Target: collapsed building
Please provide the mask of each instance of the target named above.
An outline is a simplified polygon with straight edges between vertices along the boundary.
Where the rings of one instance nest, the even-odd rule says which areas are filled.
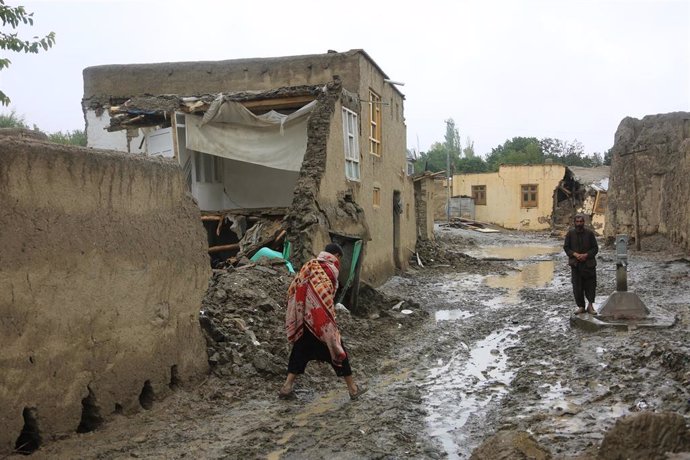
[[[455,210],[462,215],[450,215],[497,225],[507,229],[530,230],[564,229],[571,225],[575,214],[580,213],[585,215],[588,221],[599,234],[603,233],[609,170],[607,166],[591,168],[569,166],[548,162],[544,164],[530,165],[500,165],[498,172],[466,174],[457,174],[453,176],[451,204],[451,211]],[[462,203],[457,206],[452,206],[455,199]]]
[[[574,214],[583,214],[597,235],[604,235],[605,215],[609,182],[610,166],[586,167],[566,166],[565,174],[554,193],[554,211],[552,217],[552,224],[554,228],[562,229],[567,228],[573,224]]]
[[[416,224],[431,227],[430,219],[416,217],[414,185],[407,169],[404,95],[363,49],[345,52],[275,58],[241,59],[225,61],[96,66],[84,69],[84,109],[88,146],[173,158],[183,169],[188,189],[198,202],[207,231],[211,253],[217,263],[230,263],[251,255],[264,245],[276,250],[297,265],[314,256],[327,241],[341,242],[346,251],[341,270],[341,284],[352,287],[354,297],[359,279],[376,285],[407,265],[410,254],[415,248],[417,234],[432,234],[432,227],[420,232]]]
[[[612,155],[610,188],[606,216],[605,237],[612,240],[616,234],[628,234],[638,249],[645,249],[645,238],[653,242],[653,236],[661,237],[685,250],[690,250],[690,208],[686,202],[690,192],[690,112],[671,113],[645,116],[641,120],[629,117],[622,120],[616,132]]]

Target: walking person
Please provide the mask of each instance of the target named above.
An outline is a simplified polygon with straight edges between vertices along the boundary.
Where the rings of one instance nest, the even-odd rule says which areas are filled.
[[[329,243],[317,257],[305,263],[289,287],[286,317],[286,328],[288,340],[293,345],[289,359],[286,380],[279,392],[280,399],[294,399],[294,383],[297,375],[303,374],[309,361],[316,360],[330,363],[337,376],[344,378],[350,398],[354,400],[367,391],[365,387],[357,385],[354,381],[347,352],[343,344],[335,318],[335,296],[338,286],[338,273],[343,250],[338,244]]]
[[[569,259],[569,264],[571,268],[571,279],[575,301],[578,308],[574,314],[581,314],[586,312],[593,315],[597,314],[594,305],[596,290],[596,255],[599,249],[594,232],[584,226],[585,218],[583,214],[577,214],[574,219],[574,228],[570,229],[566,235],[563,248]],[[585,310],[585,298],[588,303]]]

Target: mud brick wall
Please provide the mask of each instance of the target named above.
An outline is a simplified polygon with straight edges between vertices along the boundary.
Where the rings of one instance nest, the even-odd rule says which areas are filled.
[[[646,236],[661,235],[690,252],[690,207],[687,202],[690,195],[690,112],[677,112],[666,114],[645,116],[642,120],[628,117],[622,120],[616,132],[613,150],[606,217],[605,237],[612,238],[621,233],[634,237],[636,221],[635,211],[636,205],[638,209],[640,242],[644,250]]]
[[[196,204],[186,195],[179,165],[116,153],[65,146],[0,134],[0,455],[16,448],[18,440],[32,448],[63,434],[92,430],[114,413],[127,413],[150,407],[173,386],[208,370],[206,353],[197,315],[210,277],[206,243]]]

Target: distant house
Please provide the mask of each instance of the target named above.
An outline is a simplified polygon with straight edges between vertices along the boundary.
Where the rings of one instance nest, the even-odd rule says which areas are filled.
[[[495,224],[508,229],[531,230],[544,230],[551,227],[551,215],[553,211],[553,199],[554,191],[565,174],[565,167],[557,164],[543,164],[539,165],[501,165],[498,172],[454,175],[453,180],[453,194],[473,197],[475,208],[475,220]]]
[[[471,197],[474,207],[474,219],[483,222],[495,224],[508,229],[529,230],[545,230],[557,227],[567,227],[576,213],[583,213],[587,215],[590,222],[599,233],[603,232],[603,221],[606,204],[606,191],[608,183],[608,167],[591,168],[568,167],[558,164],[549,163],[536,165],[500,165],[499,172],[455,175],[453,179],[453,195]]]
[[[183,169],[189,189],[200,205],[211,243],[224,258],[246,254],[246,236],[255,222],[267,223],[263,231],[257,231],[252,242],[269,242],[282,225],[291,244],[293,262],[298,264],[313,256],[332,238],[348,247],[342,279],[355,272],[365,281],[376,285],[407,264],[410,253],[415,249],[417,231],[413,180],[408,174],[403,94],[364,50],[311,55],[219,61],[94,66],[84,69],[84,109],[88,146],[173,158]],[[362,246],[361,257],[353,254]],[[272,228],[266,241],[266,228]]]

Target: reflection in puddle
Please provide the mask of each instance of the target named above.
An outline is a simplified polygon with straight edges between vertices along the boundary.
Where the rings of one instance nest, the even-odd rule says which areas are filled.
[[[462,310],[438,310],[435,314],[435,318],[437,322],[440,321],[453,321],[468,318],[474,315],[469,312]]]
[[[492,257],[519,260],[524,260],[533,257],[558,253],[563,247],[551,245],[523,245],[521,246],[491,246],[479,248],[471,251],[467,251],[468,255],[478,258],[485,258]]]
[[[519,290],[526,287],[531,288],[541,287],[546,285],[553,279],[555,266],[554,261],[542,261],[534,263],[523,265],[520,272],[512,273],[508,275],[494,276],[487,276],[485,279],[485,284],[493,288],[503,288],[508,290],[508,294],[503,299],[506,303],[515,304],[520,300],[518,294]]]
[[[515,345],[518,341],[517,332],[524,327],[513,327],[491,334],[470,348],[469,357],[464,361],[465,353],[454,355],[449,362],[432,370],[425,384],[428,392],[425,398],[430,414],[427,418],[430,435],[440,441],[450,460],[469,456],[470,450],[464,441],[463,428],[470,416],[481,417],[484,408],[493,400],[503,397],[514,373],[507,371],[507,356],[504,349]]]

